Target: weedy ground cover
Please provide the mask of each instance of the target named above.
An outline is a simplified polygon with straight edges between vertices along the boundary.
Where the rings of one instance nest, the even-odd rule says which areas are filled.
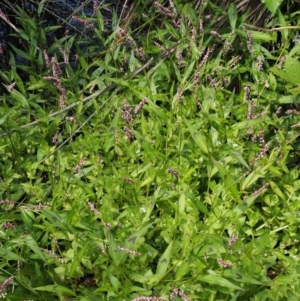
[[[226,12],[206,1],[199,6],[170,1],[168,6],[155,2],[151,5],[136,2],[135,15],[123,19],[114,18],[110,30],[106,29],[101,6],[96,5],[93,16],[84,18],[85,25],[94,24],[94,37],[99,43],[99,48],[87,41],[88,57],[79,44],[85,41],[84,36],[68,35],[56,40],[47,49],[43,38],[52,28],[39,26],[38,19],[19,9],[20,21],[14,35],[23,42],[22,50],[14,44],[10,53],[10,67],[0,73],[6,91],[1,97],[0,118],[1,186],[0,217],[1,297],[7,300],[225,300],[299,300],[299,229],[300,214],[299,191],[299,93],[300,73],[297,13],[282,14],[279,5],[266,5],[275,16],[265,30],[254,28],[245,21],[246,15],[239,16],[233,3]],[[229,16],[221,28],[214,27],[219,17]],[[76,63],[70,64],[70,49],[76,50]],[[27,65],[17,65],[16,55],[25,58]]]

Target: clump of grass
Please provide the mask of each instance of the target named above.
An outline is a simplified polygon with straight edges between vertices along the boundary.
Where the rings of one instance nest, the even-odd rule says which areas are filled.
[[[159,2],[154,3],[147,14],[148,30],[137,40],[131,24],[116,20],[109,34],[100,30],[104,20],[99,12],[95,18],[94,37],[101,45],[100,51],[86,41],[87,48],[92,48],[88,59],[75,35],[59,39],[50,50],[36,47],[45,29],[27,14],[14,35],[28,44],[28,52],[12,47],[11,67],[0,73],[7,91],[2,97],[0,150],[1,154],[0,224],[2,229],[0,254],[2,261],[0,294],[12,300],[195,300],[298,300],[299,236],[297,229],[299,219],[298,120],[298,107],[294,102],[299,93],[298,43],[293,46],[294,34],[285,25],[293,20],[277,11],[283,43],[276,47],[277,37],[275,30],[263,32],[245,29],[243,21],[246,16],[239,16],[233,4],[228,9],[228,26],[216,30],[215,21],[198,17],[198,12],[191,6],[170,1],[168,6]],[[65,57],[72,46],[76,51],[78,62],[72,66]],[[16,65],[15,54],[21,55],[32,63],[25,67]],[[28,75],[27,79],[18,75],[21,70]],[[265,46],[274,41],[274,49]],[[25,33],[33,38],[27,41]]]

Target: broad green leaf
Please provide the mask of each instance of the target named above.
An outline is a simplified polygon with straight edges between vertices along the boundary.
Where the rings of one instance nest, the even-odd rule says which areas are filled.
[[[171,241],[169,245],[165,251],[160,258],[158,263],[156,271],[156,275],[161,279],[164,275],[166,272],[169,265],[170,260],[172,251],[173,241]]]
[[[206,138],[201,131],[192,126],[186,119],[185,121],[186,123],[189,131],[192,137],[201,150],[205,153],[208,154],[209,152],[207,144],[207,142]]]
[[[109,278],[111,283],[115,290],[116,291],[118,291],[121,286],[122,286],[119,280],[113,275],[109,272]]]
[[[300,93],[300,88],[296,87],[298,88],[287,89],[289,90],[287,91],[291,93],[293,97],[297,97]]]
[[[247,130],[253,126],[264,122],[262,119],[254,119],[252,120],[248,120],[236,123],[235,123],[230,127],[234,130],[247,129]]]
[[[300,83],[300,62],[296,59],[289,56],[288,56],[285,61],[284,66],[284,70],[279,69],[278,67],[274,67],[270,68],[270,71],[290,83],[294,85],[299,85]]]
[[[195,61],[192,61],[192,62],[187,69],[188,70],[186,70],[181,83],[183,85],[187,80],[191,74],[194,69]]]
[[[38,11],[37,11],[39,16],[40,14],[41,16],[41,14],[44,10],[44,4],[45,4],[47,0],[41,0],[38,6]]]
[[[115,136],[117,129],[118,131],[118,126],[120,115],[120,110],[118,110],[114,115],[114,117],[112,121],[109,126],[109,127],[106,131],[106,135],[105,139],[104,148],[105,152],[108,152],[115,144]]]
[[[276,256],[277,258],[287,262],[290,264],[294,264],[295,263],[294,259],[288,256],[287,256],[281,252],[276,250],[272,250],[272,254]]]
[[[153,175],[152,175],[148,177],[142,182],[140,187],[143,187],[153,182],[156,176],[154,173]]]
[[[277,282],[288,285],[299,285],[299,277],[295,275],[296,276],[290,275],[279,275],[273,280],[276,282]]]
[[[242,187],[241,185],[241,190],[243,191],[247,189],[248,188],[260,178],[262,178],[264,175],[264,173],[260,173],[255,170],[251,172],[246,178],[243,182]]]
[[[122,243],[121,247],[127,248],[129,249],[136,250],[136,245],[137,243],[140,239],[142,237],[146,234],[149,228],[153,223],[146,222],[138,231],[137,231],[132,234],[131,235],[125,242],[124,245]],[[128,253],[120,251],[119,258],[120,265],[121,264],[123,264],[126,260],[128,256]]]
[[[165,111],[166,110],[164,110],[158,106],[152,101],[149,99],[148,98],[147,103],[151,111],[160,118],[162,119],[162,121],[166,122],[168,121],[168,117]]]
[[[175,279],[176,281],[181,280],[184,275],[190,271],[191,265],[188,261],[183,261],[179,267],[176,272]]]
[[[244,274],[241,270],[237,269],[226,269],[222,274],[224,277],[233,279],[236,281],[243,283],[249,283],[258,285],[262,285],[263,284],[259,281],[248,275]]]
[[[22,106],[22,107],[27,108],[29,108],[28,102],[26,98],[25,98],[23,94],[22,94],[18,91],[15,89],[13,89],[10,93],[12,97],[18,101],[19,101]]]
[[[207,276],[203,276],[197,277],[197,280],[211,284],[216,285],[222,286],[225,287],[232,289],[243,290],[243,289],[237,286],[231,282],[224,278],[217,275],[205,275]]]
[[[249,168],[248,164],[247,163],[239,151],[235,150],[232,146],[224,146],[224,150],[225,150],[230,154],[232,158],[236,160],[240,163],[247,168]]]
[[[31,59],[30,55],[28,53],[21,50],[17,48],[12,44],[9,43],[13,50],[21,57],[30,61]]]
[[[42,291],[47,291],[49,292],[61,294],[61,293],[69,295],[71,295],[75,296],[76,294],[70,289],[64,286],[56,285],[49,285],[45,286],[42,286],[34,288],[35,290]]]
[[[53,211],[49,210],[41,210],[42,214],[46,216],[49,221],[54,225],[58,227],[62,230],[69,230],[69,229],[65,222],[60,215]]]
[[[142,228],[132,234],[126,241],[126,247],[129,247],[135,244],[140,238],[146,234],[150,226],[152,226],[153,223],[151,223],[147,222],[146,224],[141,227]]]
[[[29,247],[37,256],[43,260],[45,260],[45,259],[44,255],[40,249],[39,245],[37,243],[33,238],[33,237],[29,235],[25,235],[25,236],[20,237],[22,238],[13,239],[9,242],[11,242],[19,246],[25,245]]]
[[[10,114],[13,113],[13,110],[8,110],[5,114],[1,115],[0,120],[0,125],[4,123],[7,119]]]
[[[20,256],[11,251],[7,248],[0,248],[0,258],[3,258],[5,260],[13,260],[17,261],[26,262],[26,260]]]
[[[257,197],[257,195],[255,196],[249,197],[244,201],[236,206],[233,210],[233,213],[237,215],[237,216],[241,216],[254,202]]]
[[[84,246],[78,253],[74,258],[70,269],[70,276],[72,277],[74,274],[76,270],[80,265],[82,260],[86,253],[90,243],[91,242],[87,241]]]
[[[257,40],[263,42],[272,42],[272,41],[276,42],[277,38],[277,33],[275,32],[269,33],[257,31],[256,31],[251,30],[247,31],[247,34],[252,36],[253,38],[253,40]],[[239,29],[236,31],[241,35],[247,38],[246,33],[244,30]]]
[[[265,5],[270,12],[274,15],[277,11],[283,1],[284,0],[261,0]]]
[[[272,67],[268,69],[270,70],[269,71],[278,76],[282,79],[286,80],[289,83],[296,84],[295,80],[292,78],[290,78],[290,77],[286,71],[282,70],[277,67]],[[285,99],[289,97],[287,94],[286,96],[282,96],[281,99]],[[284,103],[283,101],[282,103]]]
[[[112,233],[109,232],[108,235],[109,241],[108,239],[109,249],[109,253],[111,258],[116,265],[117,266],[119,266],[122,257],[122,253],[118,248],[117,244],[116,244],[113,236]]]
[[[108,82],[113,82],[117,84],[118,85],[125,87],[130,88],[130,84],[129,81],[124,80],[120,78],[112,78],[108,76],[109,77],[104,77],[103,79],[110,81]]]
[[[276,194],[277,195],[284,201],[286,201],[286,198],[280,189],[273,181],[269,181],[269,185],[270,184],[272,189]]]
[[[288,36],[289,30],[283,28],[287,28],[287,24],[284,16],[280,10],[279,8],[278,13],[278,18],[281,29],[282,27],[281,34],[282,38],[285,43],[288,42]]]
[[[237,16],[237,11],[236,4],[232,2],[232,4],[231,2],[228,8],[228,15],[230,23],[232,29],[235,29],[236,28]]]
[[[225,183],[227,189],[231,192],[235,199],[236,200],[240,199],[239,198],[239,195],[234,181],[230,174],[223,165],[212,157],[211,157],[214,164],[217,168],[221,176]]]
[[[35,220],[35,218],[33,212],[29,210],[23,209],[20,210],[21,216],[23,221],[27,228],[28,227],[30,230],[32,227],[33,223]]]
[[[299,60],[288,56],[285,60],[284,65],[285,71],[287,74],[289,78],[291,83],[296,83],[294,84],[299,85],[300,83],[300,64]]]

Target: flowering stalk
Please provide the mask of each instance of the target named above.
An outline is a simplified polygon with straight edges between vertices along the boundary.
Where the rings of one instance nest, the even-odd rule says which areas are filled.
[[[141,110],[147,101],[146,97],[145,99],[142,100],[135,109],[134,112],[136,114],[138,114]]]
[[[118,249],[123,252],[133,255],[137,255],[135,256],[141,255],[141,253],[136,251],[125,248],[123,248],[119,246],[118,245]]]
[[[102,215],[101,214],[95,207],[91,202],[88,202],[89,207],[91,211],[92,211],[96,214],[98,215]]]
[[[75,167],[73,171],[74,174],[78,173],[78,172],[82,167],[87,158],[85,156],[84,158],[80,160],[80,161]]]
[[[61,263],[66,263],[66,260],[63,259],[59,257],[53,252],[47,249],[41,248],[40,248],[42,251],[48,254],[55,259]]]
[[[177,178],[179,177],[178,173],[173,169],[169,168],[168,167],[167,172],[171,174]]]
[[[217,259],[217,260],[223,267],[227,268],[228,267],[232,267],[232,264],[230,263],[228,263],[224,261],[220,258]]]
[[[175,288],[172,291],[171,295],[170,293],[170,300],[173,301],[175,300],[175,295],[178,295],[179,296],[186,301],[192,301],[192,299],[191,299],[184,294],[183,291],[179,290],[181,289]]]
[[[11,282],[13,281],[14,277],[15,276],[12,276],[10,277],[3,282],[0,286],[0,296],[3,298],[5,298],[7,294],[6,294],[5,290],[10,283]]]

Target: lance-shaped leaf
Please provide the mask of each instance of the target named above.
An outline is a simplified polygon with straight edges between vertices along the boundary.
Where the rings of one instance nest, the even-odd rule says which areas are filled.
[[[122,256],[121,252],[118,248],[117,244],[115,242],[113,237],[111,233],[110,232],[108,236],[109,238],[109,253],[111,258],[116,265],[119,266],[121,261],[121,256]]]
[[[225,287],[237,290],[243,290],[243,289],[237,286],[231,282],[224,278],[217,275],[204,275],[206,276],[201,276],[197,278],[200,281],[215,285],[219,285]]]
[[[173,241],[171,241],[171,242],[163,254],[160,258],[157,266],[156,275],[159,276],[160,280],[163,277],[166,272],[169,265],[172,249]]]
[[[206,138],[202,132],[195,127],[193,127],[186,119],[185,123],[186,122],[188,129],[192,137],[201,150],[202,151],[207,154],[208,154],[209,150],[208,149],[207,142]]]

